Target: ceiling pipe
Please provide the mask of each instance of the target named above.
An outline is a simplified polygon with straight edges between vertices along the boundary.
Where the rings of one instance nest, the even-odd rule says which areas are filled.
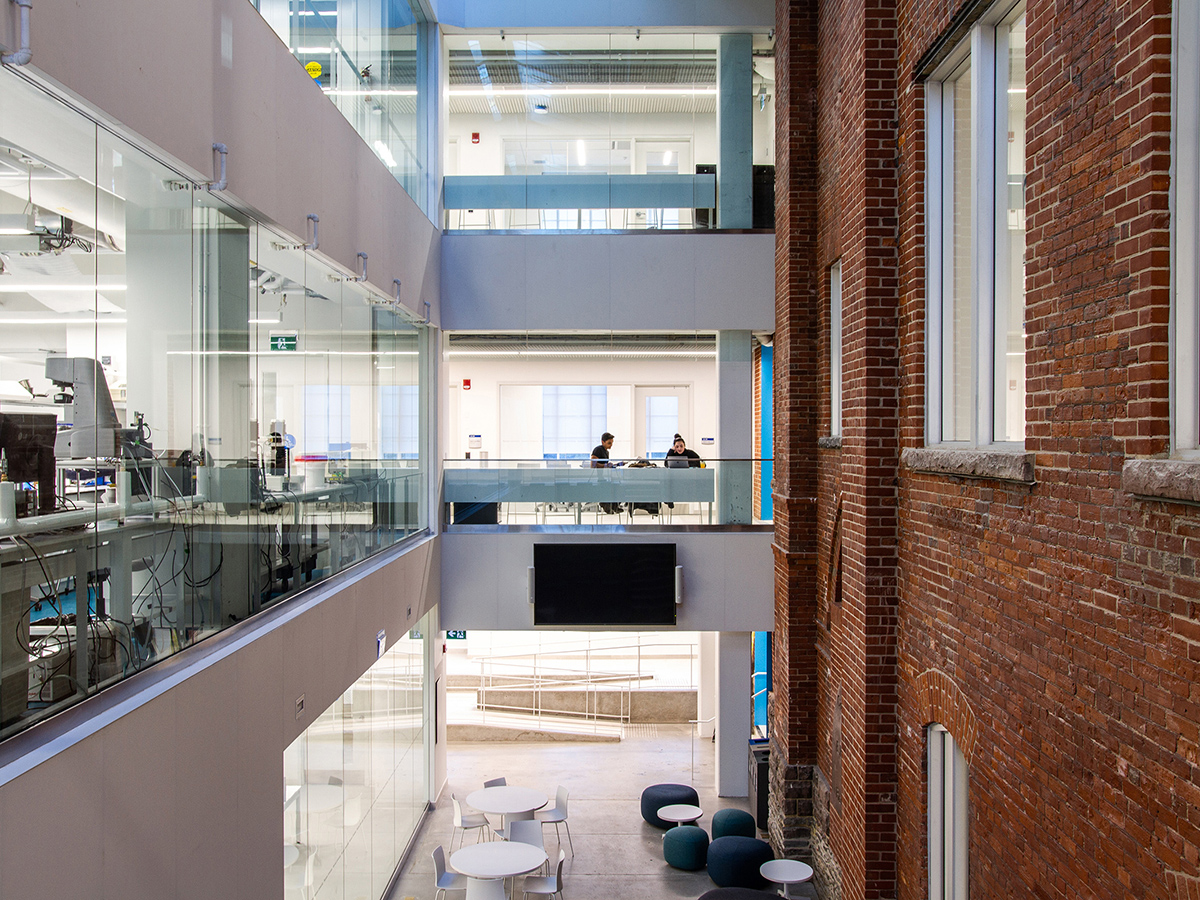
[[[20,48],[12,53],[0,55],[0,63],[13,66],[23,66],[29,63],[32,57],[32,52],[30,44],[30,17],[32,6],[32,0],[11,0],[20,8]]]

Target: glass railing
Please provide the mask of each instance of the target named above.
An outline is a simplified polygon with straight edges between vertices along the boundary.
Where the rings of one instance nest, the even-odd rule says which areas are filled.
[[[444,180],[445,227],[450,230],[617,230],[706,228],[715,221],[716,181],[713,174],[688,175],[668,174],[619,175],[578,173],[564,174],[485,176],[448,176]]]
[[[7,71],[0,71],[0,217],[14,226],[0,230],[0,351],[7,363],[0,385],[0,738],[6,737],[416,532],[428,524],[428,459],[419,460],[428,430],[428,327],[304,245],[221,203],[163,162]]]
[[[449,525],[703,525],[757,524],[771,520],[762,516],[764,494],[769,500],[770,459],[713,460],[659,459],[614,460],[600,468],[589,458],[544,460],[445,460],[443,476],[444,522]]]
[[[420,531],[423,473],[412,460],[335,460],[298,464],[289,475],[249,459],[195,466],[150,458],[136,464],[102,460],[61,461],[57,470],[59,511],[22,518],[5,516],[20,489],[12,482],[0,483],[0,551],[6,626],[0,685],[5,704],[5,722],[0,737],[6,737]]]

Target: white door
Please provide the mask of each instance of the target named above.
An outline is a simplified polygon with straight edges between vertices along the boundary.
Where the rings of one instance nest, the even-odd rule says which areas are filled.
[[[690,447],[692,442],[690,435],[690,399],[688,385],[675,386],[636,386],[634,399],[635,439],[634,451],[637,456],[649,459],[661,459],[671,447],[674,434],[681,434]]]

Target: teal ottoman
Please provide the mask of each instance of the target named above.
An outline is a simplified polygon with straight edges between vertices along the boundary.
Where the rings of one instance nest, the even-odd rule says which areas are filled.
[[[693,825],[683,825],[668,830],[663,837],[663,852],[665,861],[674,868],[691,871],[704,869],[706,865],[709,838],[704,829]]]
[[[757,832],[754,818],[750,813],[743,810],[731,808],[725,808],[716,812],[712,819],[712,840],[729,835],[757,838]]]

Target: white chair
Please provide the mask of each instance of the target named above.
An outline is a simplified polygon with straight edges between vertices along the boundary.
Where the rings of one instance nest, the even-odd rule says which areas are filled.
[[[467,879],[466,900],[507,900],[503,879],[483,879],[471,877]]]
[[[556,827],[556,836],[561,846],[561,835],[559,831],[559,823],[566,825],[571,853],[573,857],[573,842],[569,827],[567,807],[568,803],[568,788],[560,785],[557,790],[556,799],[556,804],[553,808],[536,812],[534,818],[542,824],[553,823]]]
[[[444,897],[447,890],[466,891],[468,884],[467,876],[457,873],[447,872],[443,847],[439,845],[431,852],[435,867],[435,882],[436,886],[435,899],[439,893]]]
[[[524,843],[535,847],[544,852],[545,850],[541,823],[531,819],[524,819],[509,822],[507,829],[508,835],[507,840],[516,843]]]
[[[492,826],[489,819],[489,826],[492,830],[494,834],[502,840],[507,840],[508,838],[505,827],[504,817],[502,815],[500,827]],[[485,781],[483,786],[486,788],[502,786],[506,786],[507,782],[505,777],[502,776]]]
[[[523,899],[530,894],[558,895],[563,898],[563,880],[562,875],[565,857],[565,852],[560,848],[555,875],[553,877],[527,876],[523,884]]]
[[[465,830],[484,829],[490,829],[489,823],[485,815],[481,813],[475,813],[463,814],[462,806],[456,795],[452,794],[451,797],[454,813],[453,825],[455,830],[452,834],[451,848],[453,852],[455,835],[459,835],[459,847],[465,839]]]
[[[493,779],[487,780],[484,783],[484,788],[503,786],[507,785],[505,777],[498,777]]]

